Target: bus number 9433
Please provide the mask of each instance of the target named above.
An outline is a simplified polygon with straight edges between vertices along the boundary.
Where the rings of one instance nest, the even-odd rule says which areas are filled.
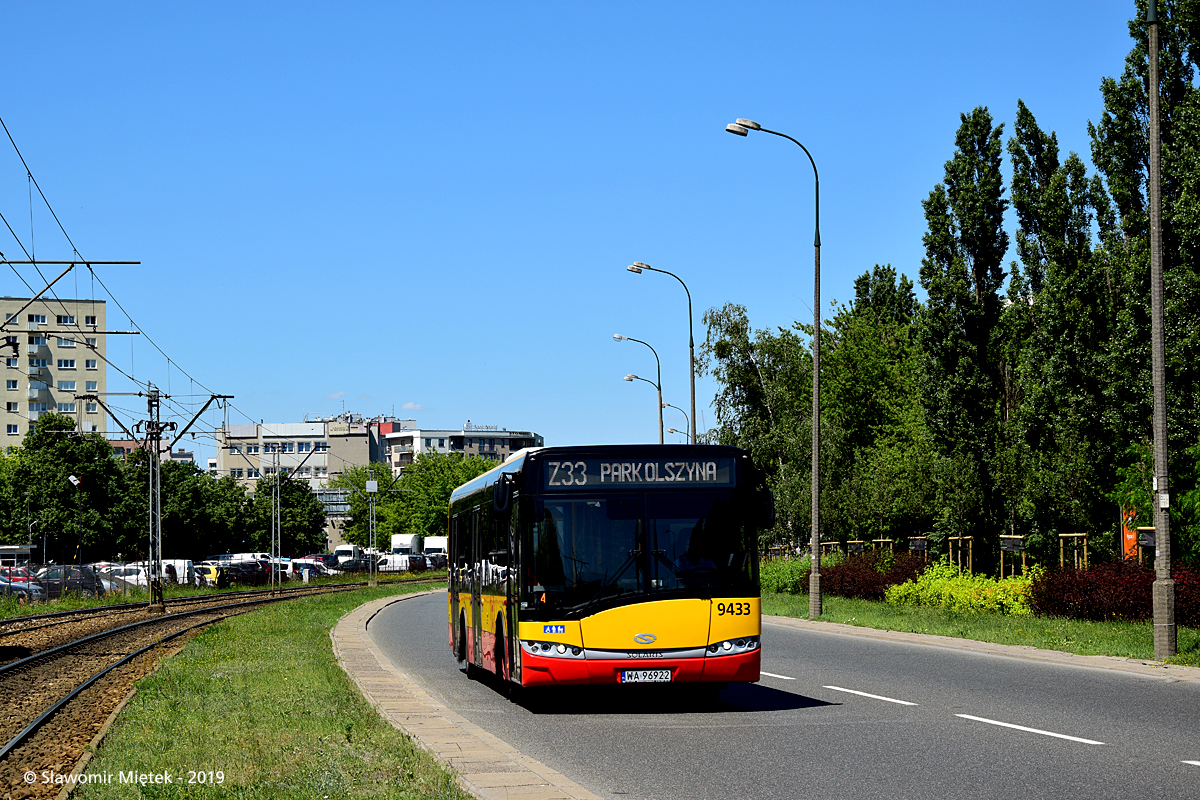
[[[739,616],[751,614],[751,604],[747,602],[717,602],[717,611],[719,616],[730,615]]]

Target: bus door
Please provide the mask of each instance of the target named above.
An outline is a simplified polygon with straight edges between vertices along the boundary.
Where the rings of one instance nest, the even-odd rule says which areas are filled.
[[[449,615],[451,643],[452,649],[455,643],[453,639],[458,633],[458,623],[460,611],[461,571],[462,562],[459,556],[462,545],[462,532],[460,524],[460,515],[454,515],[450,521],[450,537],[448,547]]]
[[[471,510],[469,561],[471,604],[471,620],[472,628],[471,637],[473,662],[482,667],[482,606],[481,593],[483,549],[481,539],[481,508],[477,506]]]
[[[515,566],[520,563],[518,550],[519,546],[517,500],[515,492],[511,503],[507,529],[506,551],[507,555],[504,567],[505,620],[504,629],[505,674],[512,677],[516,674],[516,661],[519,650],[517,632],[518,628],[517,624],[518,590]]]

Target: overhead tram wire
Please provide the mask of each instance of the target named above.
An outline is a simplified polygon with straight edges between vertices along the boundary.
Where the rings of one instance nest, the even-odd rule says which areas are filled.
[[[27,177],[33,188],[37,188],[40,196],[81,264],[86,265],[93,280],[100,283],[101,287],[118,308],[128,318],[130,329],[139,329],[131,315],[107,286],[100,276],[96,274],[90,263],[83,258],[60,220],[29,167],[6,124],[0,116],[0,125],[4,130],[27,173]],[[170,367],[173,361],[151,336],[141,329],[140,334],[166,359],[168,372],[168,387],[170,384]],[[45,278],[36,262],[9,224],[7,219],[3,219],[6,225],[45,283]],[[115,365],[108,359],[101,356],[109,366],[113,366],[121,374],[141,389],[145,386],[148,392],[149,382],[141,382]],[[215,394],[212,390],[174,362],[175,368],[210,394]],[[234,409],[252,423],[253,418],[227,400],[225,405]],[[70,315],[63,302],[51,288],[50,293],[63,309],[64,314]],[[343,462],[349,463],[346,459],[335,454],[329,453]],[[76,320],[76,326],[80,329],[81,333],[85,332],[82,326]],[[133,353],[131,349],[131,372],[133,370]],[[282,441],[299,441],[297,440],[283,439]],[[166,398],[170,400],[169,390]],[[131,348],[134,343],[131,338]]]
[[[94,284],[98,281],[103,289],[129,320],[130,328],[136,328],[132,317],[93,269],[92,265],[83,258],[37,181],[4,121],[0,117],[0,122],[27,174],[30,186],[31,244],[34,240],[34,225],[32,197],[32,188],[37,188],[41,198],[81,264],[87,266],[92,282],[91,300],[94,310],[95,302]],[[189,415],[185,404],[170,402],[171,368],[172,360],[152,338],[142,330],[142,334],[167,361],[168,391],[165,396],[182,419]],[[28,250],[12,228],[7,219],[0,215],[9,230],[44,283],[49,283],[41,271],[35,256]],[[92,352],[141,390],[150,391],[150,382],[141,382],[100,354],[93,347]],[[87,346],[86,330],[80,322],[67,308],[52,286],[48,286],[49,293],[63,310],[64,316],[72,319]],[[0,254],[0,258],[6,261],[17,276],[33,295],[34,291],[12,263]],[[213,394],[214,393],[175,363],[175,368],[188,376],[189,380]],[[133,342],[131,338],[131,373],[133,370]],[[78,273],[75,274],[76,294],[78,296]],[[128,413],[133,414],[124,409],[117,409]]]

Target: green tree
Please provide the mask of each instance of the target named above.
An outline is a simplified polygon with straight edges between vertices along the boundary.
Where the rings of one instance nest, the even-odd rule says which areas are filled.
[[[1115,443],[1105,422],[1107,364],[1105,358],[1112,337],[1113,301],[1108,264],[1093,252],[1093,229],[1097,184],[1089,179],[1082,161],[1072,152],[1060,163],[1056,135],[1043,133],[1030,110],[1019,100],[1013,137],[1007,143],[1013,166],[1012,199],[1019,223],[1016,238],[1021,265],[1014,263],[1002,328],[1005,351],[1004,416],[1015,423],[1005,428],[1000,467],[1011,531],[1019,527],[1031,537],[1026,543],[1045,558],[1055,548],[1057,532],[1082,530],[1094,533],[1111,531],[1114,513],[1102,499],[1114,480]]]
[[[396,486],[400,491],[401,533],[428,536],[446,535],[449,498],[454,489],[497,466],[495,462],[476,456],[465,456],[460,453],[419,453],[411,465],[405,467]]]
[[[746,309],[734,303],[706,311],[702,318],[708,331],[697,355],[698,374],[712,376],[720,386],[713,402],[718,424],[706,435],[707,442],[747,448],[757,466],[764,471],[776,499],[777,519],[776,530],[764,533],[764,539],[779,538],[789,543],[808,536],[811,489],[811,352],[800,334],[813,330],[797,324],[792,330],[752,330]],[[836,447],[837,437],[830,432],[822,441],[823,454]],[[823,475],[832,462],[823,461]]]
[[[92,560],[109,556],[112,528],[114,490],[118,485],[118,467],[112,456],[112,448],[100,434],[80,434],[72,417],[52,413],[42,415],[13,456],[14,461],[8,474],[13,482],[11,493],[15,502],[20,502],[22,494],[35,522],[35,544],[45,537],[47,553],[38,553],[42,559],[62,563],[79,559]],[[28,529],[14,531],[18,541],[25,541]],[[68,481],[73,474],[80,482],[78,488]]]
[[[938,504],[940,515],[934,531],[935,540],[949,534],[974,535],[984,564],[998,540],[1000,511],[992,469],[1000,425],[1001,382],[1000,349],[995,339],[1001,312],[1000,290],[1005,276],[1001,264],[1009,239],[1002,226],[1006,202],[1000,168],[1002,125],[995,125],[986,107],[962,115],[954,156],[945,164],[945,176],[924,202],[928,230],[924,237],[926,256],[921,265],[920,280],[929,297],[918,324],[918,340],[922,356],[922,393],[927,423],[939,459]]]
[[[280,483],[280,519],[281,553],[286,557],[296,557],[324,550],[326,545],[325,528],[326,518],[324,508],[305,480],[285,478]],[[271,551],[272,509],[274,485],[280,479],[276,476],[266,476],[257,480],[249,512],[245,538],[242,546],[234,549],[256,552],[267,552]]]
[[[876,266],[855,280],[856,299],[833,318],[823,370],[823,419],[843,437],[843,479],[827,483],[822,495],[831,526],[857,538],[903,538],[923,531],[931,523],[934,486],[931,464],[932,445],[924,420],[918,388],[920,376],[918,354],[913,338],[913,325],[918,309],[912,282],[889,266]]]
[[[346,465],[342,473],[334,478],[328,485],[332,488],[349,489],[350,518],[342,531],[342,537],[346,542],[367,548],[370,542],[369,519],[369,494],[366,490],[368,479],[377,481],[379,490],[375,496],[376,530],[376,546],[382,550],[387,550],[391,535],[403,533],[405,516],[402,504],[402,492],[398,483],[394,483],[392,469],[384,463],[373,463],[366,465]]]

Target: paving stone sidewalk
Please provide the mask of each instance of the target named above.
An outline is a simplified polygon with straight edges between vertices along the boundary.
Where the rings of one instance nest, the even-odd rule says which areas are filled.
[[[420,688],[407,674],[396,668],[368,635],[367,626],[373,616],[389,605],[432,593],[444,594],[444,590],[384,598],[365,604],[345,615],[331,631],[334,652],[341,666],[388,722],[409,735],[443,764],[456,772],[464,789],[483,800],[601,800],[598,796],[549,767],[519,752],[515,748],[439,703]]]

